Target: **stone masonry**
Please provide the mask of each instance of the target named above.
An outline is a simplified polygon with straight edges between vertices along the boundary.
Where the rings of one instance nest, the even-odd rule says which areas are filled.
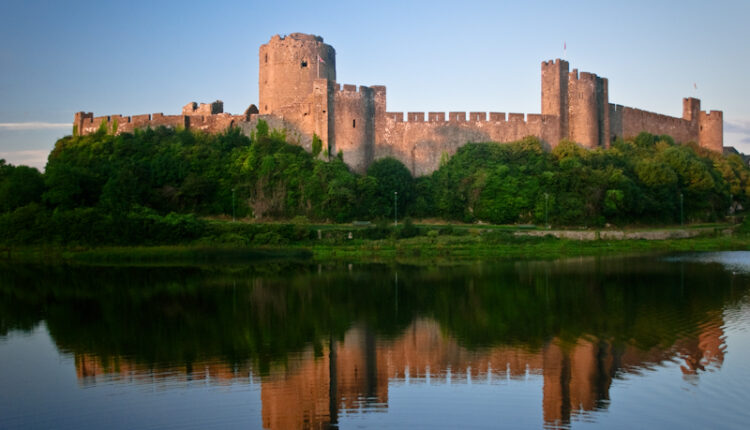
[[[632,137],[643,131],[670,135],[678,142],[696,142],[702,147],[721,153],[723,149],[723,115],[721,111],[700,111],[700,99],[683,98],[683,116],[678,118],[609,103],[607,79],[594,74],[570,69],[567,61],[558,59],[541,63],[541,114],[486,112],[407,112],[386,112],[386,87],[345,85],[336,82],[335,50],[318,36],[295,33],[283,37],[277,35],[259,49],[259,103],[249,107],[243,115],[231,115],[224,112],[221,100],[210,104],[187,103],[180,115],[151,114],[126,117],[119,115],[96,117],[91,113],[76,112],[73,133],[90,134],[102,128],[111,133],[131,132],[137,128],[167,126],[215,133],[237,126],[248,135],[261,118],[272,128],[284,129],[289,141],[310,150],[313,135],[320,136],[330,156],[341,152],[346,163],[356,172],[364,172],[374,160],[390,156],[402,161],[415,176],[430,174],[439,167],[440,160],[468,142],[512,142],[531,135],[537,137],[550,149],[565,138],[588,148],[606,147],[617,137]]]

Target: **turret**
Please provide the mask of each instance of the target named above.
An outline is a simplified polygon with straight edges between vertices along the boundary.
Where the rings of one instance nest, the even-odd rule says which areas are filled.
[[[84,131],[84,121],[88,120],[89,121],[93,120],[93,112],[78,112],[74,114],[73,135],[81,135],[85,134]]]
[[[701,147],[720,153],[723,153],[723,111],[713,111],[709,112],[701,111],[698,117],[699,132],[698,137],[698,142]]]
[[[260,67],[259,72],[259,106],[260,114],[271,114],[283,116],[290,111],[298,111],[302,104],[309,103],[309,98],[313,92],[313,84],[316,79],[326,79],[332,81],[336,80],[335,65],[335,51],[333,47],[324,43],[322,37],[299,33],[293,33],[284,37],[277,35],[273,36],[267,44],[261,46],[259,52]]]
[[[700,110],[700,100],[695,98],[689,97],[691,98],[683,98],[683,114],[682,118],[693,123],[697,123]]]
[[[569,113],[568,138],[588,148],[594,148],[607,145],[609,141],[609,118],[608,85],[607,79],[599,77],[592,73],[583,72],[579,73],[575,68],[569,75],[568,90]]]
[[[566,60],[557,59],[553,61],[542,62],[542,80],[541,115],[550,116],[559,118],[559,135],[554,138],[550,144],[554,146],[563,138],[568,138],[568,92],[569,64]]]

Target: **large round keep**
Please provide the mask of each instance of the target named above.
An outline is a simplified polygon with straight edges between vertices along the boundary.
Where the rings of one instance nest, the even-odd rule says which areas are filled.
[[[260,67],[259,72],[259,109],[261,114],[282,114],[286,111],[298,109],[300,105],[306,103],[313,90],[313,83],[315,79],[327,79],[335,82],[335,51],[332,46],[323,43],[323,38],[318,36],[299,33],[295,33],[282,37],[276,34],[268,43],[261,46],[259,52]]]

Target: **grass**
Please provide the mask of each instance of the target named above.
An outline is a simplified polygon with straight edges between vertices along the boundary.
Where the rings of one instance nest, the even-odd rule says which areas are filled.
[[[527,258],[544,259],[577,256],[692,251],[745,250],[750,249],[750,236],[733,236],[701,237],[685,239],[657,240],[603,240],[583,241],[547,238],[518,237],[508,240],[489,240],[475,236],[455,237],[448,236],[433,238],[418,237],[398,240],[358,241],[343,245],[317,245],[312,247],[314,258],[319,260],[334,259],[412,259],[419,258],[436,259]]]
[[[192,244],[167,246],[99,247],[64,248],[59,246],[8,248],[0,249],[0,260],[101,265],[160,265],[242,264],[283,259],[379,261],[393,260],[418,262],[488,259],[550,259],[580,256],[655,253],[690,251],[750,250],[750,231],[739,230],[733,235],[727,236],[720,233],[729,225],[721,224],[707,224],[689,227],[705,229],[701,236],[683,239],[651,240],[575,240],[513,235],[520,229],[507,226],[432,224],[419,226],[422,235],[410,238],[373,240],[357,238],[347,240],[348,232],[365,228],[346,225],[327,225],[325,230],[335,234],[325,236],[322,240],[308,239],[267,246],[259,245],[228,244],[199,241]],[[311,229],[319,229],[317,225],[307,225]]]
[[[77,248],[31,247],[17,249],[5,257],[14,261],[57,263],[63,262],[75,264],[100,265],[132,265],[145,266],[152,265],[157,266],[219,264],[231,264],[257,262],[273,260],[295,260],[308,259],[312,257],[312,252],[306,248],[296,247],[274,248],[269,247],[257,248],[226,246],[206,246],[175,245],[171,246],[157,246]]]

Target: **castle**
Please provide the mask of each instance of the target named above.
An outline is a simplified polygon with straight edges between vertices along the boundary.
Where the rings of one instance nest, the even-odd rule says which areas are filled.
[[[219,101],[209,104],[188,103],[180,115],[151,114],[126,117],[119,115],[96,117],[91,113],[77,112],[74,121],[74,134],[90,134],[103,127],[114,133],[132,132],[136,128],[164,126],[218,132],[236,126],[248,135],[262,118],[270,127],[286,130],[288,140],[310,150],[314,133],[322,139],[330,155],[342,153],[344,161],[355,171],[363,173],[374,160],[390,156],[403,162],[414,176],[426,175],[437,169],[444,154],[452,155],[461,146],[469,142],[511,142],[530,136],[538,137],[547,147],[554,147],[564,138],[588,148],[607,147],[616,137],[632,137],[643,131],[669,135],[679,142],[697,142],[701,147],[723,153],[723,116],[721,111],[700,111],[700,99],[683,98],[683,116],[679,118],[609,103],[607,79],[594,74],[570,69],[567,61],[558,59],[541,63],[542,91],[540,114],[468,112],[429,112],[408,112],[405,119],[403,112],[386,112],[386,86],[369,86],[341,85],[337,83],[335,50],[318,36],[294,33],[284,37],[277,35],[259,49],[259,103],[249,107],[243,115],[232,115],[223,112],[223,104]]]

